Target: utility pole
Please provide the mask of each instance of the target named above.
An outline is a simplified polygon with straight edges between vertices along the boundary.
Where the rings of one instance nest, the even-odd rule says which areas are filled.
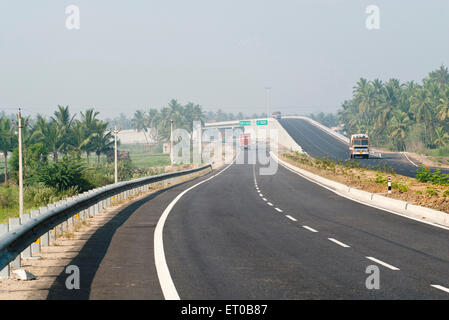
[[[122,130],[117,130],[117,126],[115,125],[113,133],[114,135],[114,157],[115,179],[115,184],[119,183],[118,182],[118,160],[117,141],[117,137],[118,133]]]
[[[22,126],[21,111],[19,107],[18,120],[17,128],[18,130],[18,140],[19,162],[19,212],[20,216],[22,216],[24,211],[23,200],[23,165],[22,144],[22,128],[28,124],[26,122],[24,126]]]
[[[267,118],[269,118],[270,104],[270,93],[271,87],[265,87],[266,91],[266,102],[267,114]]]
[[[172,119],[170,120],[171,126],[170,143],[170,153],[171,165],[175,164],[174,163],[173,145],[173,124],[174,120]]]

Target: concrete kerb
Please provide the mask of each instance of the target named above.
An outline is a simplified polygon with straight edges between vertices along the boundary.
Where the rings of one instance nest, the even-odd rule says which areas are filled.
[[[292,165],[278,158],[274,153],[270,152],[271,156],[279,163],[288,168],[298,173],[313,182],[335,191],[343,196],[364,204],[373,206],[405,216],[440,225],[447,227],[449,227],[449,214],[444,212],[416,205],[411,204],[407,202],[383,196],[378,194],[374,194],[336,182],[317,175],[305,170]]]

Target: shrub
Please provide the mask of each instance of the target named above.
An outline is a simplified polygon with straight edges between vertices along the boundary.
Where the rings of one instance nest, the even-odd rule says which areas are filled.
[[[408,191],[409,189],[410,188],[406,185],[396,181],[393,181],[391,185],[392,187],[392,189],[394,189],[398,190],[402,193],[404,193]]]
[[[444,191],[443,191],[441,195],[443,197],[448,197],[449,195],[449,189],[448,189]]]
[[[0,187],[0,207],[3,208],[9,208],[14,207],[16,202],[17,202],[17,196],[15,190],[9,186],[4,186],[6,187]]]
[[[418,181],[423,182],[431,182],[432,184],[439,185],[449,185],[449,176],[445,174],[441,173],[440,169],[437,169],[437,170],[433,172],[427,168],[421,167],[417,169],[416,177]]]
[[[84,175],[86,168],[83,163],[75,159],[69,159],[67,156],[61,161],[54,163],[42,165],[37,171],[38,177],[38,181],[49,187],[53,187],[60,191],[66,190],[75,187],[80,191],[85,191],[91,189],[91,185]]]
[[[438,196],[439,193],[438,190],[435,189],[430,187],[427,187],[426,191],[426,195],[427,194],[431,196]]]

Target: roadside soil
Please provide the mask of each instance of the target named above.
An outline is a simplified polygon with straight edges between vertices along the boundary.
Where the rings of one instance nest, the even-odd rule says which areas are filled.
[[[449,213],[449,188],[446,186],[439,186],[428,183],[419,182],[417,179],[395,174],[355,167],[353,168],[348,165],[336,164],[330,161],[322,161],[293,152],[286,151],[278,153],[281,159],[293,165],[334,181],[359,189],[369,192],[383,195],[400,200],[406,201],[413,204],[422,206]],[[391,175],[392,189],[392,193],[388,195],[387,179]]]

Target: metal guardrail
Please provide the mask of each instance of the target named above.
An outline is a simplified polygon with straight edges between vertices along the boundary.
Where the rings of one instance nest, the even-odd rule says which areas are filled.
[[[29,257],[36,241],[44,246],[49,246],[51,238],[55,236],[56,228],[60,227],[61,233],[70,226],[74,225],[73,217],[82,214],[82,219],[85,219],[85,215],[92,216],[110,206],[113,201],[113,197],[117,197],[121,199],[125,199],[130,196],[142,192],[148,191],[152,184],[190,175],[213,167],[209,164],[198,168],[146,177],[119,183],[95,189],[65,200],[47,206],[26,215],[27,219],[11,219],[9,224],[0,224],[0,225],[7,228],[0,228],[0,277],[6,278],[9,277],[9,265],[20,258],[21,254]],[[17,269],[17,265],[11,267]],[[19,259],[18,265],[20,268],[20,261]]]

